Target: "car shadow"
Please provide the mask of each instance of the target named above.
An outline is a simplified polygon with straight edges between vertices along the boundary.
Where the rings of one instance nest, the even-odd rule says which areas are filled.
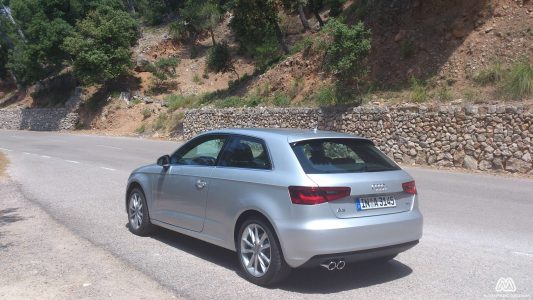
[[[407,276],[412,273],[412,269],[408,266],[396,260],[385,263],[375,263],[369,262],[353,264],[348,264],[345,269],[338,271],[328,271],[320,267],[293,270],[290,276],[283,282],[270,288],[272,289],[279,289],[301,293],[328,294],[357,289],[380,284],[396,280]],[[243,278],[239,265],[238,259],[234,252],[173,231],[161,228],[150,237],[175,248],[235,272]]]
[[[371,262],[347,264],[343,270],[337,271],[328,271],[320,267],[305,269],[294,269],[289,278],[278,286],[279,289],[301,293],[324,294],[328,294],[357,289],[381,284],[399,279],[407,276],[412,273],[412,269],[406,265],[397,260],[392,260],[385,263],[379,263]]]
[[[9,208],[1,210],[0,211],[0,226],[2,226],[24,220],[24,217],[20,216],[17,211],[18,211],[18,208]]]

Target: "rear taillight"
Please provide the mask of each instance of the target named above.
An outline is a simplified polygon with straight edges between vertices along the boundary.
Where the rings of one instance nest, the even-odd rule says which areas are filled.
[[[327,202],[332,201],[343,198],[348,197],[350,194],[351,189],[348,187],[311,187],[293,186],[289,186],[289,193],[292,203],[296,204],[309,205],[313,205]]]
[[[417,190],[416,188],[415,181],[411,181],[402,184],[403,191],[410,194],[417,194]]]

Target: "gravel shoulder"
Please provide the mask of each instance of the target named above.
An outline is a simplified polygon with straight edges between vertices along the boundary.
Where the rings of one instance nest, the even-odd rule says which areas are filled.
[[[152,279],[129,266],[108,252],[77,236],[49,216],[37,205],[23,196],[16,183],[6,178],[0,178],[0,265],[2,269],[0,284],[0,299],[82,299],[86,298],[149,299],[153,298],[166,299],[175,298],[173,292],[162,286]]]

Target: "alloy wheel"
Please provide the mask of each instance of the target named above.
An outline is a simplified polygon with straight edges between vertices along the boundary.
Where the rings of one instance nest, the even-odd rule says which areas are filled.
[[[139,229],[142,225],[143,219],[143,210],[142,212],[143,204],[142,199],[138,192],[136,192],[131,195],[129,203],[129,218],[130,224],[135,230]]]
[[[265,275],[269,268],[271,260],[271,248],[269,236],[265,230],[259,224],[249,224],[242,233],[240,247],[241,259],[244,266],[248,273],[255,277],[261,277]]]

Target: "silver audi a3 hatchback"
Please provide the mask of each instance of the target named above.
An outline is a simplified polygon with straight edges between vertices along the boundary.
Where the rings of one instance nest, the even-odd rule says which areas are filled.
[[[417,244],[422,235],[423,219],[418,207],[418,197],[414,179],[374,146],[373,142],[365,138],[332,132],[279,129],[229,129],[212,131],[199,135],[183,145],[172,154],[160,157],[155,164],[136,169],[129,177],[125,203],[131,232],[138,235],[147,235],[157,225],[237,252],[243,274],[249,281],[261,285],[269,285],[285,278],[292,268],[321,266],[331,271],[343,269],[347,264],[364,260],[387,261]]]

